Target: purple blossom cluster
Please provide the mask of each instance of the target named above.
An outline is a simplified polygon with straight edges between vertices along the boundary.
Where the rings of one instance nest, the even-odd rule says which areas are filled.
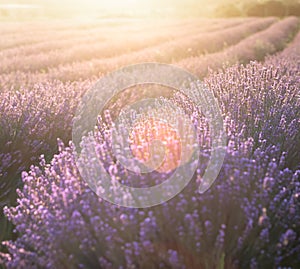
[[[6,242],[10,254],[2,254],[8,268],[163,268],[215,268],[222,265],[231,268],[247,268],[255,265],[267,268],[284,265],[295,266],[299,265],[299,217],[298,211],[300,186],[299,181],[300,173],[284,168],[284,157],[279,148],[260,145],[252,155],[253,140],[249,139],[236,149],[235,142],[230,141],[225,162],[216,184],[203,195],[198,195],[196,182],[188,186],[179,196],[164,204],[148,209],[130,209],[111,205],[94,194],[80,177],[76,165],[72,148],[64,148],[60,141],[60,152],[48,165],[41,159],[41,167],[32,167],[29,173],[23,173],[24,189],[19,192],[18,207],[6,209],[6,214],[14,223],[21,236],[14,242]],[[285,210],[289,210],[288,218]]]
[[[1,146],[0,159],[0,186],[1,230],[0,237],[1,241],[6,237],[7,231],[10,227],[3,218],[2,208],[6,205],[11,205],[15,203],[16,199],[16,195],[15,191],[17,187],[21,187],[21,172],[28,169],[33,164],[38,164],[38,159],[41,154],[45,154],[45,159],[50,160],[55,152],[57,152],[57,135],[64,141],[69,141],[71,134],[71,126],[74,113],[77,105],[77,101],[84,90],[90,86],[89,81],[86,82],[64,84],[60,82],[37,84],[31,87],[21,88],[12,92],[11,88],[2,87],[0,95],[0,142]]]
[[[235,122],[235,126],[230,135],[236,136],[243,134],[244,137],[253,137],[255,144],[263,141],[268,144],[275,145],[281,149],[285,153],[288,160],[289,168],[293,169],[300,168],[300,155],[299,151],[300,145],[300,101],[299,97],[300,79],[299,66],[298,64],[300,51],[299,47],[300,41],[300,34],[298,34],[293,42],[281,53],[274,57],[270,57],[263,63],[252,62],[247,67],[239,66],[235,66],[231,68],[227,68],[225,72],[216,73],[210,76],[206,81],[210,88],[222,103],[222,108],[226,115]]]
[[[14,241],[5,242],[8,252],[0,255],[7,268],[198,268],[298,268],[300,264],[300,161],[299,150],[300,144],[299,63],[300,33],[293,42],[281,53],[268,59],[263,63],[253,62],[245,66],[236,65],[222,72],[211,74],[205,81],[219,101],[224,118],[228,141],[223,167],[216,181],[208,191],[200,195],[197,188],[201,180],[210,153],[205,150],[201,151],[199,166],[193,180],[179,195],[167,202],[150,208],[135,209],[113,205],[98,197],[81,177],[76,164],[76,155],[73,143],[67,147],[59,140],[59,153],[48,163],[42,155],[39,166],[31,166],[30,171],[22,173],[23,189],[17,191],[18,198],[16,207],[5,207],[5,214],[14,224],[19,237]],[[136,176],[125,171],[115,159],[108,134],[110,119],[108,115],[100,119],[94,133],[96,152],[113,178],[127,184],[136,180]],[[187,111],[195,112],[188,102],[177,97],[176,101]],[[294,28],[298,21],[293,18],[279,24]],[[199,119],[197,127],[209,137],[209,132]],[[206,149],[205,139],[199,135],[199,145]],[[82,145],[88,149],[88,138]],[[63,126],[52,126],[62,131]],[[91,169],[86,159],[86,170]],[[167,176],[154,174],[153,178]],[[62,118],[59,123],[70,122]],[[75,92],[73,98],[79,98]]]

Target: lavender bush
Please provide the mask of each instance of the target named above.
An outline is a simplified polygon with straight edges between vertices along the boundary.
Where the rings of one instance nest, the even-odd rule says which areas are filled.
[[[63,141],[69,141],[71,134],[71,123],[78,100],[83,90],[90,86],[89,82],[68,84],[65,85],[60,82],[55,83],[37,84],[33,87],[21,88],[17,91],[13,92],[9,89],[3,87],[0,96],[0,142],[1,146],[0,159],[0,185],[1,189],[0,198],[0,207],[1,211],[0,215],[1,229],[0,237],[1,241],[10,233],[5,231],[10,228],[3,216],[2,210],[5,205],[11,205],[15,203],[16,199],[15,189],[21,186],[21,172],[28,169],[31,164],[37,164],[39,155],[46,153],[47,160],[50,160],[55,152],[57,152],[57,136],[60,136]]]

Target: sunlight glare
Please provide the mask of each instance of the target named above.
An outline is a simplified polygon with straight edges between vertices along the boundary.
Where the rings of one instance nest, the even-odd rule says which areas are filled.
[[[84,1],[82,0],[77,1],[80,2],[83,7],[85,7],[89,4],[89,8],[108,10],[113,11],[111,10],[118,11],[135,11],[143,9],[146,9],[151,7],[151,2],[154,0],[111,0],[107,1],[91,0]]]

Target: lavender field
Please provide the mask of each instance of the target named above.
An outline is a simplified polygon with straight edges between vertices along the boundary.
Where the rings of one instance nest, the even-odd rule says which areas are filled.
[[[86,268],[129,269],[182,268],[189,269],[300,268],[300,18],[293,16],[267,17],[153,19],[128,19],[81,21],[74,22],[59,20],[35,22],[18,22],[0,21],[0,268],[51,268],[65,269]],[[199,193],[198,188],[212,153],[212,132],[202,112],[184,96],[167,90],[164,94],[161,88],[137,87],[128,90],[112,99],[98,119],[93,132],[82,140],[83,151],[93,150],[111,178],[124,184],[142,187],[162,182],[172,174],[178,165],[179,151],[176,135],[163,124],[153,125],[151,120],[140,126],[133,152],[145,162],[150,159],[148,133],[165,142],[168,154],[161,169],[149,174],[128,172],[116,157],[112,145],[111,129],[117,114],[121,108],[141,98],[150,97],[160,98],[160,104],[171,107],[170,103],[180,107],[191,120],[196,131],[200,152],[196,170],[191,181],[178,195],[166,202],[148,208],[129,208],[110,203],[93,192],[77,167],[75,146],[72,140],[72,131],[75,114],[83,96],[100,79],[121,67],[146,62],[170,64],[188,71],[204,83],[218,102],[224,125],[226,141],[224,161],[215,181],[205,193]],[[86,158],[81,161],[88,175],[95,177],[90,160]],[[162,117],[176,119],[177,115],[160,110]],[[196,97],[199,87],[193,84],[192,91]]]

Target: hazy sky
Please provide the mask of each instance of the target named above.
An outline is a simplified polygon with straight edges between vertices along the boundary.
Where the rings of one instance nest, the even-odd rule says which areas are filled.
[[[214,3],[222,1],[223,0],[0,0],[0,4],[32,4],[44,6],[51,6],[55,5],[55,6],[59,5],[64,6],[80,6],[84,7],[89,6],[95,6],[99,7],[104,6],[104,7],[111,6],[124,6],[128,5],[141,6],[184,6],[189,5],[200,6],[211,5],[211,3]]]
[[[97,11],[103,10],[114,13],[114,12],[138,14],[150,13],[162,11],[162,14],[169,12],[174,13],[182,13],[186,12],[187,14],[196,11],[200,14],[204,14],[215,6],[215,4],[222,2],[223,3],[229,0],[0,0],[0,6],[4,4],[16,4],[40,6],[44,10],[49,10],[53,13],[51,14],[71,11],[80,14],[84,14],[97,13]]]

